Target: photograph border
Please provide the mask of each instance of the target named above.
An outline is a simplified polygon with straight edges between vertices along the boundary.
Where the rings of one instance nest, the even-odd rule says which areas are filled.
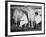
[[[33,2],[21,1],[5,1],[5,36],[20,36],[31,35],[38,35],[45,34],[45,3],[39,2]],[[15,2],[26,3],[31,3],[40,4],[44,4],[44,33],[40,33],[32,34],[28,34],[16,35],[8,35],[8,9],[7,5],[8,7],[8,2]]]

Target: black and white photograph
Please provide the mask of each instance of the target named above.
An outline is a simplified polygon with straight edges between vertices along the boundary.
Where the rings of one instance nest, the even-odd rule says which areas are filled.
[[[14,2],[8,2],[7,9],[7,25],[8,35],[17,35],[30,34],[37,34],[44,33],[44,4],[31,3],[26,3]]]
[[[38,7],[37,6],[31,6],[31,7],[29,7],[28,6],[26,7],[26,6],[23,6],[21,7],[21,5],[11,5],[10,11],[12,12],[10,14],[12,15],[10,17],[11,19],[10,19],[10,22],[11,22],[11,32],[17,32],[17,31],[30,31],[30,30],[32,31],[32,30],[37,31],[37,30],[42,30],[41,28],[42,28],[42,9],[41,6],[38,6]],[[37,7],[36,9],[35,7]],[[20,7],[19,6],[20,6]],[[38,8],[39,7],[39,8]]]

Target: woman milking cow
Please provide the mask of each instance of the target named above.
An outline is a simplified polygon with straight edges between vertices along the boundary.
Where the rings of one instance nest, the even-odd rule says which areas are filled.
[[[34,17],[35,15],[33,10],[28,11],[28,10],[16,9],[15,8],[13,15],[13,19],[14,19],[16,24],[14,25],[21,27],[24,25],[26,27],[28,23],[28,27],[30,27],[34,28],[34,23],[33,25],[34,19]]]

